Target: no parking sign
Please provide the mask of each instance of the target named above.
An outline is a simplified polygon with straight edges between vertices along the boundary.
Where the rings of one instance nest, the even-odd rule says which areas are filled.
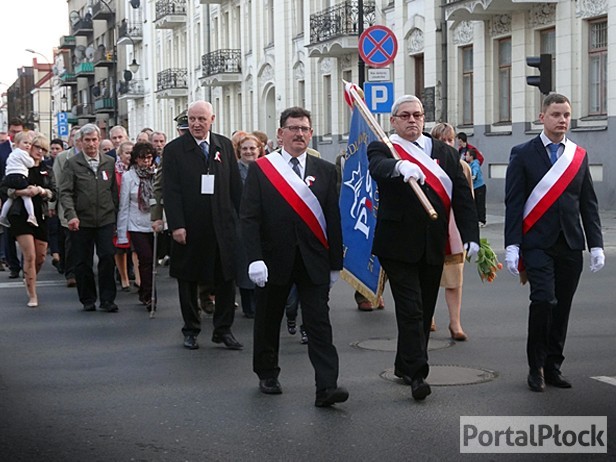
[[[396,38],[392,30],[384,26],[378,25],[370,27],[363,32],[359,39],[359,53],[363,61],[367,64],[374,67],[383,67],[387,66],[393,62],[397,53],[398,46]]]

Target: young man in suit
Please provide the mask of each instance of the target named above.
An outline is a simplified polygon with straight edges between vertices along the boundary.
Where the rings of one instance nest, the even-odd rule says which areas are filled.
[[[528,326],[527,351],[529,370],[527,381],[529,388],[536,392],[543,392],[546,384],[561,388],[571,388],[570,382],[562,376],[561,370],[570,309],[582,270],[585,241],[591,252],[591,271],[596,272],[604,266],[603,240],[597,200],[590,173],[586,151],[565,137],[571,122],[571,104],[565,96],[554,93],[544,99],[540,116],[543,127],[542,134],[512,149],[506,176],[505,219],[506,264],[509,271],[517,276],[521,259],[530,285],[530,302]]]
[[[243,239],[249,264],[249,277],[257,286],[254,337],[253,369],[260,379],[259,386],[261,392],[268,394],[281,394],[282,390],[278,378],[280,371],[278,362],[280,327],[288,295],[293,283],[297,288],[302,309],[303,324],[307,332],[309,358],[315,370],[316,392],[315,407],[326,407],[348,400],[348,392],[337,384],[339,368],[337,351],[333,343],[328,304],[330,287],[336,280],[342,267],[342,236],[334,165],[307,153],[308,144],[313,134],[310,112],[302,108],[294,107],[282,111],[278,136],[282,143],[282,149],[259,159],[250,166],[245,184],[240,213]]]
[[[414,400],[423,400],[432,392],[425,380],[429,372],[427,346],[446,252],[449,248],[451,253],[462,253],[465,248],[469,257],[477,253],[479,238],[477,216],[470,188],[459,161],[459,155],[455,149],[423,132],[424,110],[421,101],[411,94],[397,98],[392,107],[391,125],[395,132],[390,138],[401,160],[396,159],[386,144],[376,140],[368,146],[369,169],[379,188],[379,208],[373,245],[373,249],[388,277],[394,299],[398,330],[397,350],[394,373],[411,387]],[[426,195],[438,214],[437,220],[431,220],[407,181],[412,179],[419,180]]]
[[[172,234],[170,276],[177,279],[180,304],[183,320],[184,347],[193,350],[199,347],[196,339],[201,330],[198,302],[198,287],[200,283],[213,287],[216,298],[216,307],[213,318],[214,329],[211,342],[224,344],[227,349],[239,350],[244,347],[232,334],[231,329],[234,319],[236,248],[238,244],[236,232],[242,187],[237,161],[231,142],[228,138],[210,131],[215,118],[211,103],[204,101],[195,101],[188,107],[188,130],[182,135],[168,143],[163,150],[163,202],[169,230]]]

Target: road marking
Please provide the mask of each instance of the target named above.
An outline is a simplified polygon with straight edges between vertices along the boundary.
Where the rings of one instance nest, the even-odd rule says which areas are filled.
[[[36,282],[37,287],[42,287],[61,286],[66,284],[66,282],[61,280],[40,281],[40,280]],[[20,281],[0,283],[0,289],[19,288],[24,288],[24,283],[21,279]]]
[[[616,376],[612,377],[608,376],[594,376],[596,377],[591,377],[591,378],[601,382],[603,382],[613,386],[616,386]]]

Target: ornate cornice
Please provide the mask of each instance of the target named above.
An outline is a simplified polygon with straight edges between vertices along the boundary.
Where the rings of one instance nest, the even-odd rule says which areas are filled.
[[[607,14],[608,0],[576,0],[576,17],[581,18],[590,18]]]
[[[490,21],[491,25],[490,30],[492,36],[501,35],[511,33],[511,28],[512,18],[510,14],[502,14],[500,15],[494,15]]]
[[[407,46],[408,54],[410,55],[424,51],[424,35],[423,31],[417,28],[413,28],[410,33],[407,40],[408,45]]]
[[[556,4],[549,4],[540,4],[532,6],[529,13],[528,26],[532,28],[546,25],[555,23]]]
[[[466,45],[473,42],[474,34],[474,27],[471,21],[461,21],[453,30],[453,41],[455,45],[459,46]]]

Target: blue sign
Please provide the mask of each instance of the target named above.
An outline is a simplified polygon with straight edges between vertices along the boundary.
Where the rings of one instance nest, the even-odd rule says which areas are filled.
[[[57,114],[57,122],[58,136],[69,136],[68,117],[66,112],[60,112],[58,113]]]
[[[364,92],[366,104],[372,113],[390,113],[394,100],[394,89],[393,82],[366,82],[364,85]]]
[[[359,38],[358,51],[363,61],[367,64],[374,67],[385,67],[393,62],[397,53],[398,46],[396,37],[392,30],[384,26],[378,25],[370,27],[363,32]]]

